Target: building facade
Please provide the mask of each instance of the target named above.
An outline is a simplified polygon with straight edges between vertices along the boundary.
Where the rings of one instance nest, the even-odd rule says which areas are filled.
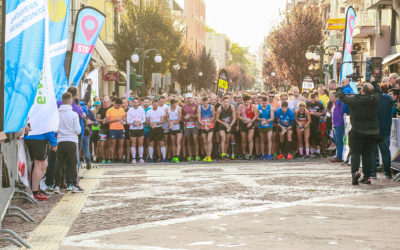
[[[184,20],[186,27],[185,42],[187,46],[195,55],[199,56],[205,46],[206,37],[205,12],[205,8],[206,8],[204,0],[185,0],[184,5]]]
[[[207,31],[206,34],[206,41],[205,48],[206,46],[206,51],[211,54],[215,61],[217,70],[227,67],[229,59],[230,59],[230,44],[229,40],[225,34],[218,34],[212,31]]]

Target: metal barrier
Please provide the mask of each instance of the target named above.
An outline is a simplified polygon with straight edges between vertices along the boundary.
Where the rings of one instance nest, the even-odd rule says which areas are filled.
[[[0,172],[0,176],[2,180],[2,184],[0,187],[0,240],[9,241],[20,247],[24,246],[30,249],[30,247],[25,241],[12,231],[7,229],[2,229],[2,221],[5,216],[16,216],[21,218],[26,221],[33,221],[33,218],[28,215],[25,211],[17,207],[10,207],[10,204],[16,190],[16,185],[18,178],[18,139],[13,139],[8,142],[1,144],[0,163],[1,168]],[[20,213],[10,212],[15,211]]]

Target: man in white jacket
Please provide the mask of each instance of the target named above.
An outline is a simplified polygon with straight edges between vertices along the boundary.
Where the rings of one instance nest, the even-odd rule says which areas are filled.
[[[59,107],[59,121],[58,136],[57,138],[59,143],[58,145],[56,165],[55,176],[55,186],[54,193],[60,193],[61,182],[63,173],[66,173],[67,191],[71,191],[74,193],[83,191],[77,184],[77,168],[76,170],[77,160],[76,154],[77,150],[78,136],[81,132],[81,129],[78,115],[72,109],[72,105],[73,99],[70,93],[67,92],[63,94],[62,99],[63,104]]]

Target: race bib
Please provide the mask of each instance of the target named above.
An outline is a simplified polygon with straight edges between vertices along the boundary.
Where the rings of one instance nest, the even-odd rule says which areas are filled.
[[[214,121],[209,119],[204,119],[206,120],[202,120],[201,129],[206,129],[206,128],[210,129],[214,128]]]
[[[195,128],[196,126],[196,122],[185,122],[185,128]]]

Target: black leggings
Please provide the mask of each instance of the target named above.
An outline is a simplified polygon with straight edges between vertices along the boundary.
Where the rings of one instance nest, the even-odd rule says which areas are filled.
[[[77,148],[75,142],[61,142],[58,144],[57,155],[55,175],[55,185],[61,187],[61,182],[63,174],[65,171],[67,184],[76,185],[77,173]]]

